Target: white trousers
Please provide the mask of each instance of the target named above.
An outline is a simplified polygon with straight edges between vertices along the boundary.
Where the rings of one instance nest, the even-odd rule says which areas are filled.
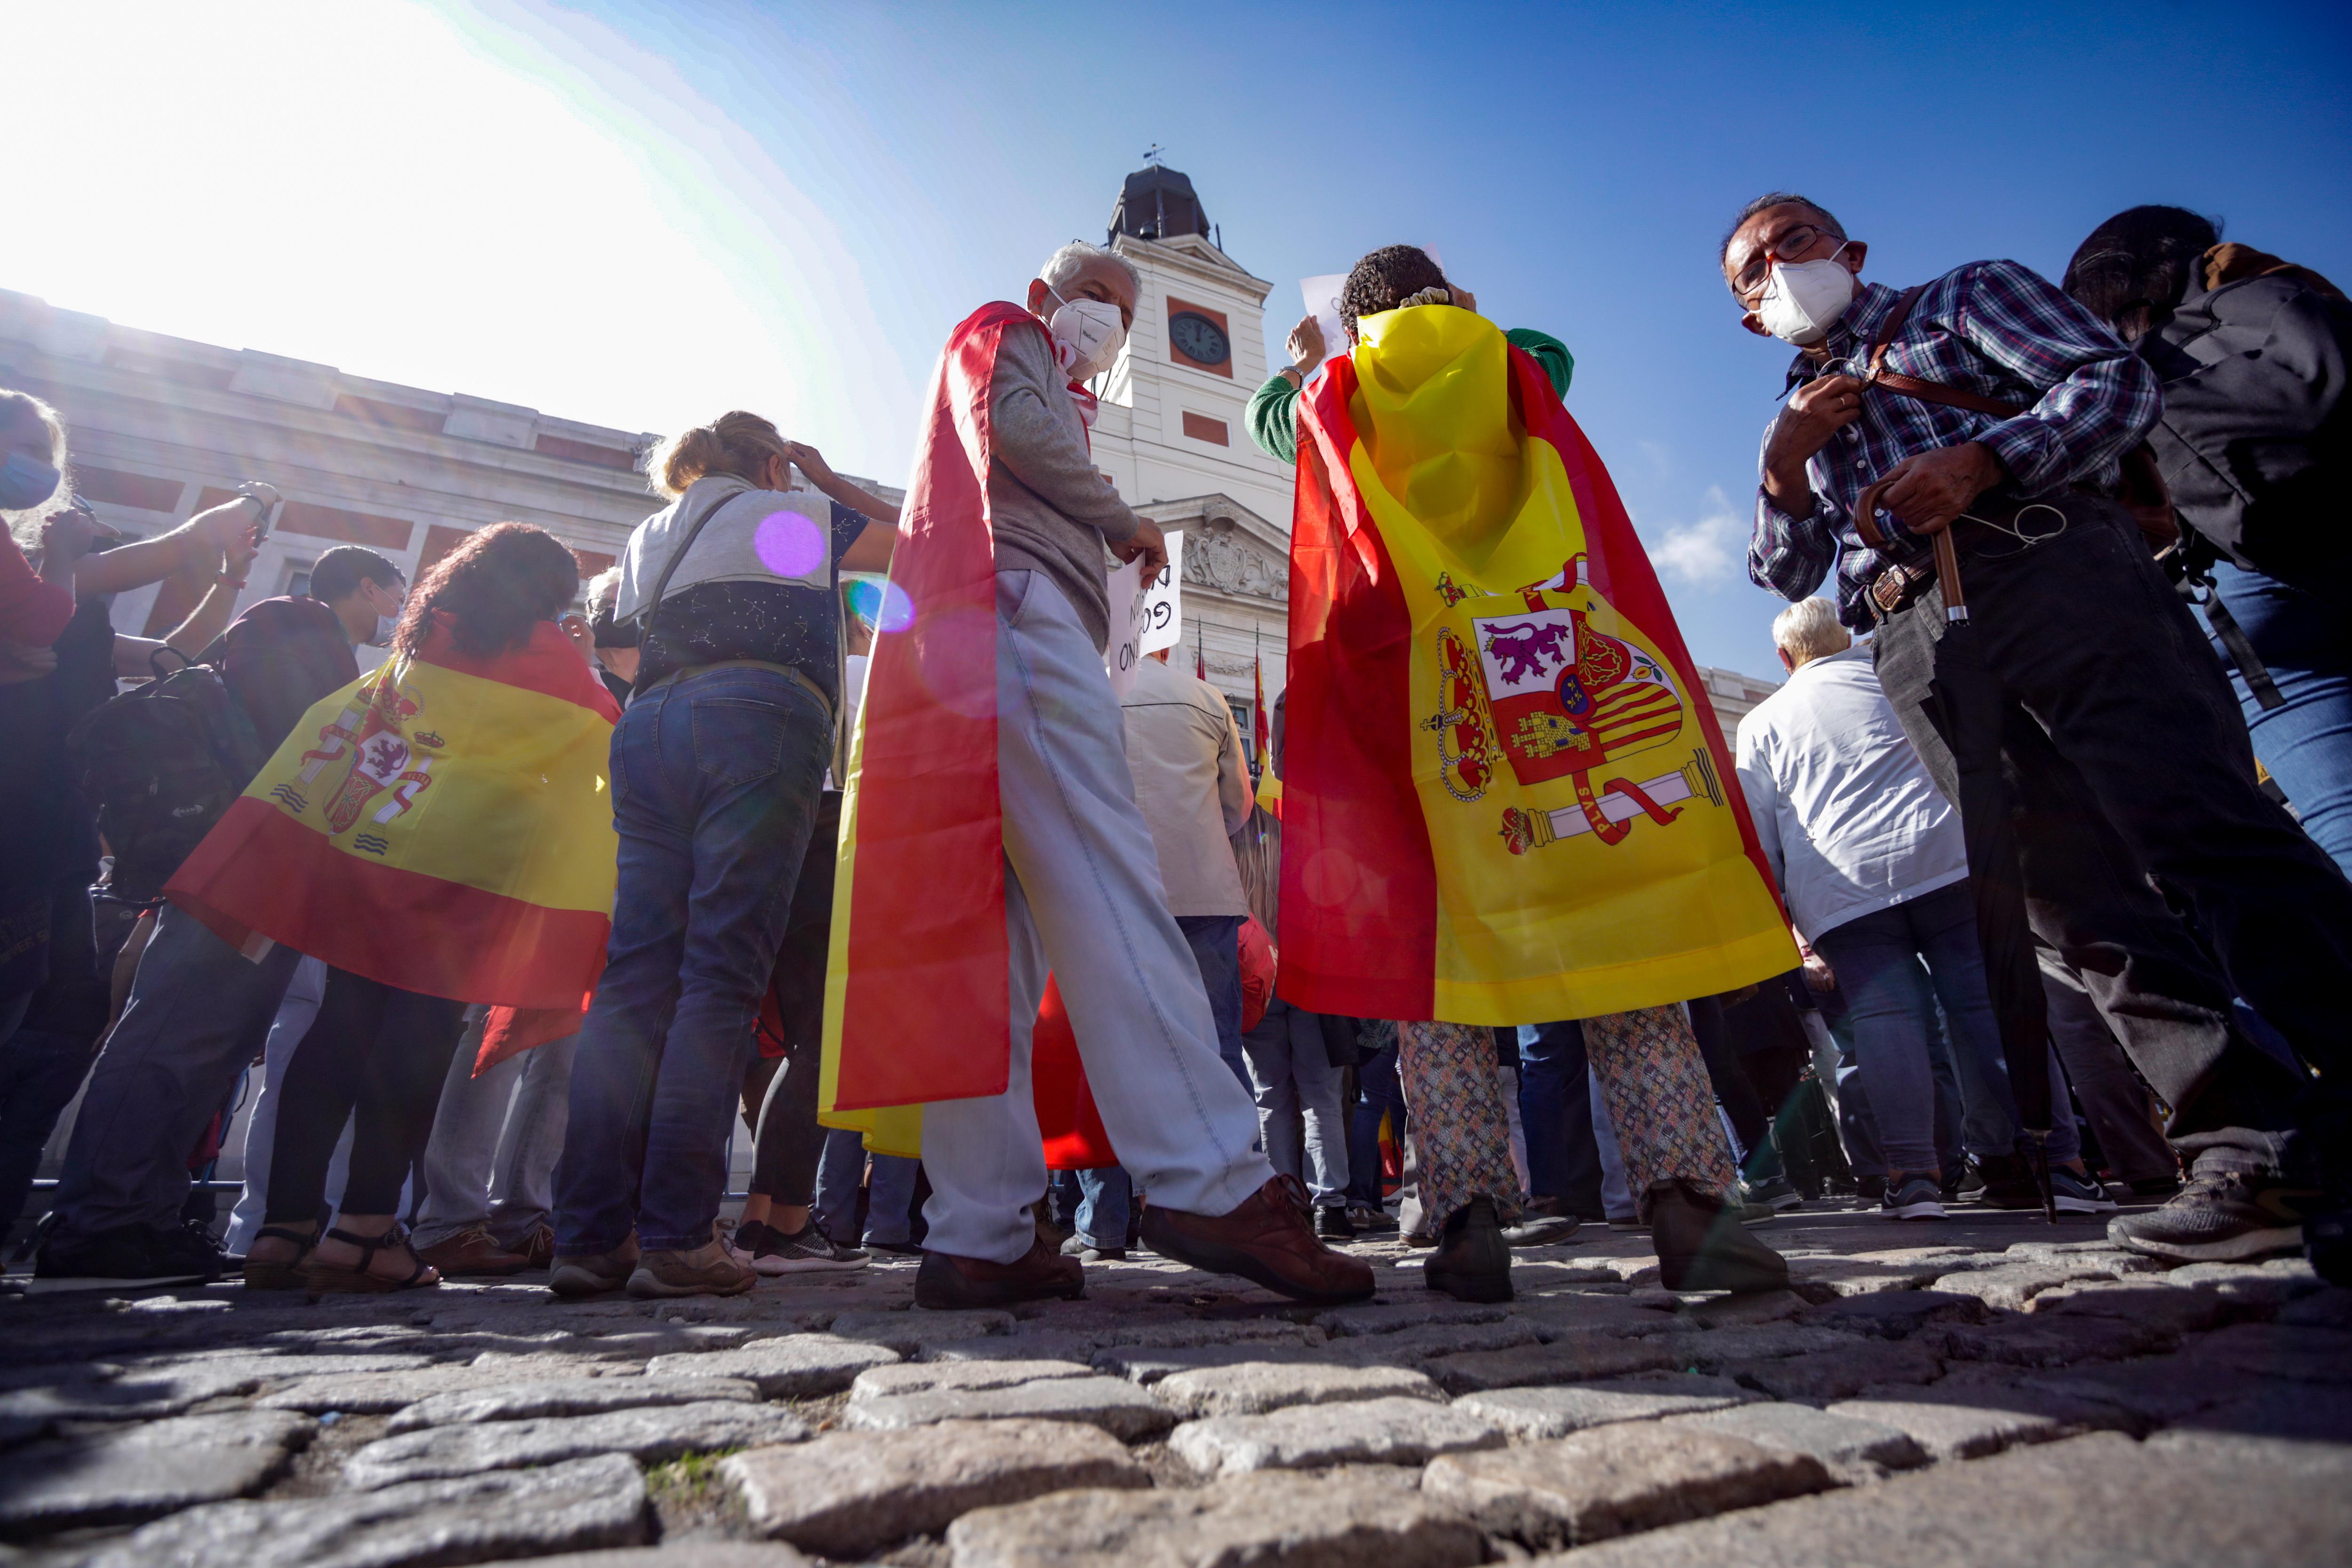
[[[922,1158],[934,1191],[926,1206],[927,1248],[1007,1264],[1023,1257],[1035,1239],[1029,1207],[1047,1184],[1031,1086],[1031,1032],[1048,973],[1057,978],[1098,1110],[1120,1163],[1158,1205],[1212,1216],[1231,1212],[1274,1175],[1257,1143],[1254,1103],[1220,1057],[1216,1026],[1193,954],[1167,909],[1151,835],[1137,806],[1124,745],[1124,721],[1097,651],[1060,591],[1040,574],[1014,571],[997,574],[999,760],[1006,863],[1011,1069],[1005,1094],[926,1106]]]

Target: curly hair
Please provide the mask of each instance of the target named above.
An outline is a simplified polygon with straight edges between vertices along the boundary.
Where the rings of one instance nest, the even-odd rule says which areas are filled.
[[[1412,296],[1428,288],[1452,289],[1437,263],[1417,246],[1393,245],[1376,249],[1359,260],[1349,273],[1338,300],[1342,325],[1351,339],[1357,335],[1360,317],[1392,310]]]
[[[785,441],[775,426],[766,418],[746,411],[735,410],[724,413],[706,426],[691,427],[657,444],[648,454],[645,465],[655,489],[674,499],[698,479],[712,473],[732,474],[758,487],[770,457],[788,458]]]
[[[2094,312],[2126,342],[2135,342],[2169,317],[2195,279],[2196,260],[2221,240],[2221,221],[2175,206],[2149,205],[2123,210],[2095,228],[2072,258],[2061,284],[2064,291]]]
[[[571,550],[543,529],[509,521],[477,531],[429,570],[409,597],[391,645],[395,654],[415,658],[427,641],[436,610],[447,610],[454,618],[453,637],[460,651],[483,659],[526,645],[537,622],[554,619],[574,598],[580,584],[578,564]]]

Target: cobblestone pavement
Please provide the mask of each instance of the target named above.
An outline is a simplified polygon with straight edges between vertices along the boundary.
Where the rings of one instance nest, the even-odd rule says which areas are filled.
[[[2314,1564],[2352,1562],[2352,1290],[2324,1288],[2301,1260],[2165,1268],[2105,1246],[2099,1222],[1991,1214],[1907,1226],[1817,1205],[1762,1230],[1792,1260],[1795,1291],[1738,1300],[1664,1293],[1644,1237],[1591,1226],[1570,1244],[1517,1253],[1516,1302],[1473,1308],[1429,1293],[1405,1247],[1365,1244],[1383,1279],[1375,1302],[1319,1312],[1144,1254],[1088,1268],[1088,1298],[1001,1313],[914,1310],[911,1259],[718,1301],[559,1303],[525,1280],[316,1301],[236,1286],[32,1296],[0,1305],[0,1563],[105,1568],[410,1568],[533,1557],[545,1568],[784,1568],[808,1561],[977,1568],[1013,1564],[1431,1568],[1532,1559],[1596,1564]]]

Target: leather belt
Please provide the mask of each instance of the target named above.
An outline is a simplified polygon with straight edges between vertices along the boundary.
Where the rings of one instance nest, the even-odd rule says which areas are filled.
[[[1970,503],[1970,515],[1955,520],[1948,529],[1956,551],[1963,557],[1973,556],[1990,547],[2019,544],[2017,534],[2007,531],[2028,507],[2053,505],[2049,500],[1996,495],[1981,497]],[[1867,593],[1881,622],[1911,605],[1937,574],[1932,554],[1916,561],[1893,563],[1872,580]],[[1865,540],[1877,549],[1885,549],[1885,535],[1874,541],[1868,536],[1881,531],[1874,528],[1864,530]]]

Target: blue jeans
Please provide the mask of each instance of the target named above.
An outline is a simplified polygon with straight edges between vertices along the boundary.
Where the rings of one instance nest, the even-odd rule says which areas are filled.
[[[844,1246],[861,1245],[856,1224],[856,1200],[867,1157],[861,1133],[854,1130],[826,1129],[816,1179],[815,1214],[818,1225],[828,1237]],[[875,1153],[862,1245],[908,1243],[911,1230],[911,1205],[921,1162],[907,1157]]]
[[[1406,1110],[1398,1077],[1396,1047],[1390,1046],[1358,1066],[1359,1100],[1349,1130],[1348,1196],[1351,1203],[1377,1208],[1383,1204],[1381,1164],[1379,1132],[1384,1112],[1392,1114],[1394,1128],[1401,1136],[1406,1125]]]
[[[1178,916],[1175,921],[1196,960],[1216,1023],[1220,1055],[1246,1090],[1252,1088],[1242,1039],[1242,1004],[1238,942],[1243,915],[1224,916]]]
[[[646,1250],[694,1249],[709,1242],[726,1184],[728,1140],[761,1005],[780,949],[831,751],[831,721],[824,703],[804,684],[764,668],[726,666],[683,677],[648,689],[628,706],[614,733],[611,767],[620,870],[607,965],[582,1032],[571,1088],[568,1138],[555,1174],[557,1251],[590,1256],[617,1249],[634,1230]]]
[[[1916,1023],[1916,983],[1905,969],[1924,959],[1945,1019],[1969,1113],[1969,1149],[1980,1157],[2011,1152],[2020,1121],[1986,984],[1971,888],[1963,880],[1812,935],[1813,945],[1833,972],[1853,1025],[1861,1074],[1874,1116],[1887,1171],[1934,1176],[1940,1171],[1934,1138],[1935,1103],[1929,1053]],[[2063,1076],[2056,1078],[2049,1153],[2053,1162],[2072,1159],[2079,1150],[2075,1130],[2063,1103]]]
[[[1957,1181],[1967,1149],[1960,1088],[1934,992],[1923,967],[1915,961],[1906,970],[1918,1030],[1927,1046],[1934,1088],[1934,1142],[1940,1173]],[[1834,990],[1822,998],[1822,1011],[1838,1051],[1835,1108],[1841,1142],[1853,1171],[1863,1174],[1881,1174],[1887,1167],[1859,1063],[1853,1024],[1842,993]]]
[[[2286,795],[2306,833],[2352,876],[2352,630],[2323,602],[2265,574],[2248,572],[2223,559],[2213,566],[2214,592],[2270,674],[2285,706],[2265,710],[2254,698],[2228,649],[2213,638],[2248,724],[2255,752]]]
[[[1318,1206],[1343,1206],[1349,1184],[1349,1129],[1341,1111],[1342,1069],[1331,1065],[1320,1016],[1274,997],[1259,1023],[1244,1037],[1244,1046],[1258,1110],[1264,1150],[1277,1173],[1299,1177]]]
[[[1123,1250],[1127,1246],[1132,1199],[1132,1179],[1123,1167],[1114,1166],[1053,1173],[1052,1207],[1056,1219],[1086,1244],[1101,1250]]]
[[[1580,1218],[1603,1218],[1600,1153],[1592,1132],[1588,1057],[1580,1023],[1568,1021],[1519,1027],[1517,1034],[1520,1060],[1518,1103],[1525,1132],[1531,1195],[1558,1199],[1566,1212]]]

